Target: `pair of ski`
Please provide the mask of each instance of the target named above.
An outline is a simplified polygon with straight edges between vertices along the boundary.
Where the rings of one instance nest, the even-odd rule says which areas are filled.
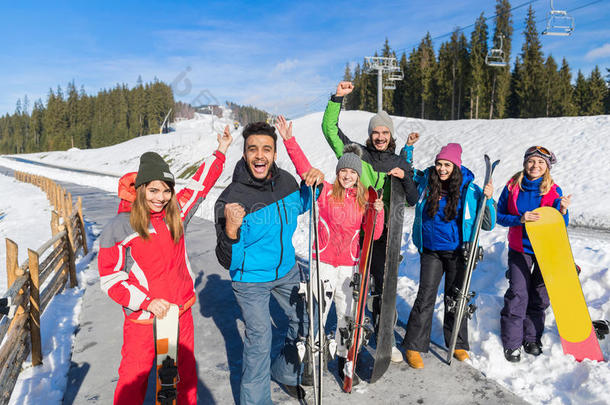
[[[486,205],[488,199],[483,192],[478,200],[476,215],[474,225],[470,240],[467,245],[466,262],[465,274],[461,289],[456,292],[456,296],[447,299],[446,301],[450,306],[449,311],[454,313],[454,323],[452,331],[446,359],[447,363],[451,364],[461,324],[466,316],[469,320],[477,307],[474,304],[469,302],[475,297],[475,292],[470,292],[470,286],[473,272],[478,262],[482,257],[482,250],[479,246],[479,238]],[[485,168],[484,187],[491,181],[495,168],[500,163],[499,159],[492,163],[488,155],[485,155]]]
[[[308,305],[309,329],[306,343],[307,367],[312,376],[312,382],[314,394],[314,405],[322,405],[322,400],[324,356],[324,352],[326,344],[326,338],[324,330],[323,318],[324,306],[324,290],[323,283],[320,277],[319,260],[318,216],[316,198],[316,186],[310,186],[311,198],[309,229],[309,277],[307,282],[306,299]],[[314,317],[314,300],[318,301],[315,307],[315,320]],[[314,328],[317,323],[317,334]]]
[[[387,241],[385,255],[384,278],[379,318],[377,323],[376,344],[373,368],[369,383],[375,383],[390,367],[395,319],[397,281],[400,256],[405,200],[404,190],[400,180],[392,176],[390,188],[390,204],[387,223]],[[353,289],[354,307],[353,316],[346,331],[341,331],[341,338],[345,340],[348,351],[344,369],[343,391],[351,394],[359,352],[362,345],[367,343],[373,331],[371,320],[366,316],[367,300],[371,298],[369,294],[371,275],[370,269],[373,246],[373,238],[378,215],[373,206],[376,199],[380,198],[383,190],[376,191],[373,187],[369,187],[363,228],[364,234],[359,264],[359,272],[355,273],[351,283]]]

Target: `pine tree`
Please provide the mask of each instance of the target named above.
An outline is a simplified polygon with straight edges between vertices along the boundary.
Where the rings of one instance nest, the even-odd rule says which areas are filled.
[[[519,56],[517,56],[515,62],[514,68],[511,74],[510,90],[508,100],[508,117],[514,118],[518,118],[521,113],[520,109],[521,109],[520,99],[518,93],[517,88],[520,81],[521,69],[521,62]]]
[[[405,95],[407,88],[407,77],[406,79],[407,71],[407,58],[404,51],[398,63],[404,77],[403,80],[396,81],[396,89],[393,93],[393,97],[392,101],[393,105],[393,111],[395,115],[406,116]]]
[[[607,80],[607,84],[606,89],[607,87],[605,102],[605,112],[606,114],[610,114],[610,68],[606,68],[607,74],[606,76]]]
[[[545,63],[545,117],[552,117],[559,116],[560,95],[559,80],[559,73],[557,70],[557,65],[552,56],[549,55]]]
[[[343,81],[347,81],[350,82],[352,81],[352,77],[350,68],[349,63],[346,63],[345,69],[344,72]],[[343,109],[347,109],[347,106],[351,97],[351,93],[350,95],[345,96],[343,100],[342,107]]]
[[[587,115],[589,108],[590,103],[589,84],[586,79],[583,73],[579,69],[574,89],[574,98],[575,108],[577,115],[582,116]]]
[[[362,75],[360,64],[358,63],[354,69],[354,75],[352,81],[354,88],[352,92],[347,99],[345,106],[346,110],[359,110],[361,107],[361,97],[362,91],[361,87]]]
[[[571,83],[572,75],[567,60],[563,58],[561,67],[559,71],[557,79],[558,81],[557,89],[558,97],[558,101],[557,116],[572,116],[577,114],[577,111],[574,105],[574,88]]]
[[[483,116],[485,100],[484,97],[487,88],[485,58],[487,51],[487,40],[488,38],[486,21],[483,12],[475,22],[474,30],[471,35],[470,46],[470,70],[471,74],[470,85],[470,118],[479,119],[479,112]]]
[[[490,105],[490,118],[496,117],[504,119],[507,115],[507,105],[510,92],[511,73],[508,63],[506,67],[494,67],[492,70],[492,92],[493,96]],[[500,37],[502,37],[502,48],[506,62],[510,61],[511,53],[511,46],[513,30],[513,24],[511,12],[511,6],[509,0],[496,0],[496,14],[494,36],[494,45],[496,48],[500,46]]]
[[[600,69],[596,65],[588,80],[588,87],[590,95],[590,102],[586,111],[586,115],[600,115],[604,114],[605,110],[604,102],[607,96],[608,89],[606,83],[603,78]]]
[[[519,98],[520,110],[520,117],[524,118],[545,116],[544,89],[544,67],[540,41],[536,27],[534,11],[530,4],[526,20],[525,39],[522,49],[522,64],[519,81],[516,90]]]

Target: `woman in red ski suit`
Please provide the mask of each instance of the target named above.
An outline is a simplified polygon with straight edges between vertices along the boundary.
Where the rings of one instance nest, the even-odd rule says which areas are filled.
[[[192,275],[185,247],[184,228],[223,170],[226,151],[232,139],[227,125],[223,135],[218,135],[219,146],[217,151],[203,162],[187,187],[178,193],[174,191],[175,180],[166,162],[155,152],[147,152],[142,155],[138,172],[125,175],[119,182],[119,195],[121,199],[117,216],[112,219],[102,232],[98,257],[98,265],[101,288],[115,301],[123,307],[125,316],[123,334],[122,359],[119,368],[119,377],[114,396],[114,404],[142,404],[146,394],[148,378],[155,355],[153,324],[153,317],[163,318],[172,303],[179,307],[178,377],[177,392],[177,404],[197,404],[197,371],[193,349],[194,345],[193,320],[190,308],[196,300]]]
[[[317,201],[319,216],[318,228],[319,246],[319,262],[320,279],[324,282],[325,304],[322,323],[325,324],[332,303],[334,300],[337,317],[336,335],[339,376],[343,379],[343,370],[348,350],[339,334],[340,329],[346,328],[353,311],[353,302],[351,282],[354,273],[358,271],[360,252],[360,230],[364,220],[366,201],[366,190],[360,179],[362,165],[358,145],[347,145],[342,156],[337,163],[336,172],[337,176],[334,183],[324,182],[323,188]],[[292,134],[292,123],[288,126],[284,117],[280,116],[277,123],[278,131],[283,139],[285,146],[298,174],[302,177],[312,167]],[[384,210],[382,198],[378,198],[374,205],[377,212],[373,239],[377,240],[382,234],[384,222]],[[358,380],[354,374],[354,386]]]

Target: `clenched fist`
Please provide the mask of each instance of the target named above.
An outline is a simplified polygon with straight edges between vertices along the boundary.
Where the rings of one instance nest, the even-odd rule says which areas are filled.
[[[336,94],[337,97],[341,97],[345,96],[353,91],[354,87],[352,83],[348,81],[343,81],[339,83],[337,87]]]
[[[246,213],[244,208],[241,204],[237,203],[230,203],[225,205],[224,214],[226,219],[225,230],[227,236],[231,239],[237,239],[237,231],[241,226]]]

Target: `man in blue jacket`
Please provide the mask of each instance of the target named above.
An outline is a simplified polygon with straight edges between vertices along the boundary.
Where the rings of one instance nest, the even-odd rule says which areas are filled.
[[[245,324],[245,335],[240,396],[240,404],[272,404],[270,390],[270,376],[283,385],[289,395],[300,399],[304,398],[305,392],[300,386],[301,367],[296,347],[298,336],[306,336],[308,327],[303,305],[299,292],[300,275],[296,261],[292,238],[297,226],[297,218],[311,207],[310,185],[323,181],[323,173],[314,167],[304,175],[304,183],[299,187],[293,176],[275,164],[277,156],[275,128],[263,122],[250,123],[243,129],[244,145],[243,157],[236,165],[231,183],[220,196],[215,205],[215,217],[217,238],[216,255],[221,265],[230,271],[233,290]],[[269,298],[272,293],[290,320],[284,348],[271,365],[270,356],[272,333],[269,305]]]

